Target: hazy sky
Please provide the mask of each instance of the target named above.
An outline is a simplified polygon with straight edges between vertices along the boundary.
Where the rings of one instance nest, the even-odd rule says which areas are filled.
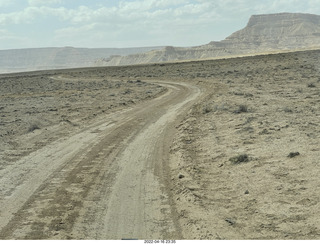
[[[0,0],[0,49],[5,49],[39,47],[59,47],[63,46],[86,47],[128,47],[172,45],[177,46],[192,46],[205,44],[211,41],[218,41],[224,39],[235,31],[245,27],[251,15],[284,12],[296,12],[320,14],[320,0]]]

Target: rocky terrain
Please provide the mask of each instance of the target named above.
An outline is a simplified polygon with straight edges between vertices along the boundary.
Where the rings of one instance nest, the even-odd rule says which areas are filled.
[[[0,204],[0,239],[115,239],[128,238],[151,239],[320,239],[319,207],[320,109],[320,50],[227,59],[115,67],[106,67],[0,75]]]
[[[135,54],[152,50],[159,49],[160,47],[125,48],[84,48],[63,47],[59,48],[38,48],[22,49],[0,50],[0,73],[9,73],[16,72],[40,70],[57,69],[68,68],[87,67],[91,67],[97,64],[99,59],[111,57],[111,56]]]
[[[128,107],[162,93],[166,89],[159,86],[146,83],[136,79],[132,80],[115,80],[109,77],[105,78],[105,72],[92,70],[88,71],[84,70],[75,73],[71,71],[62,72],[49,71],[34,73],[25,73],[0,76],[0,97],[1,101],[0,106],[0,153],[1,157],[0,162],[2,167],[7,163],[14,161],[22,155],[28,154],[34,150],[58,138],[71,129],[81,129],[82,125],[101,115],[113,112],[118,109]],[[40,136],[37,141],[33,141],[33,136]],[[47,128],[55,129],[54,133]],[[24,138],[21,140],[17,138]]]
[[[319,205],[319,192],[318,181],[320,152],[319,148],[320,122],[319,104],[320,68],[319,63],[320,51],[294,53],[262,56],[214,61],[209,61],[178,68],[182,76],[198,76],[193,81],[200,85],[204,85],[207,95],[191,109],[185,119],[177,126],[178,134],[171,148],[171,160],[173,189],[184,237],[188,239],[320,239],[320,222],[317,218]],[[196,68],[191,74],[192,65]]]
[[[149,52],[133,55],[112,57],[104,60],[100,60],[97,64],[102,65],[126,65],[142,63],[154,63],[172,61],[207,59],[219,57],[226,57],[271,52],[301,50],[320,47],[320,16],[308,14],[290,13],[281,13],[279,14],[257,15],[252,16],[245,28],[234,33],[225,39],[219,42],[212,42],[208,44],[200,46],[188,48],[172,47],[167,47],[160,50],[154,50]]]

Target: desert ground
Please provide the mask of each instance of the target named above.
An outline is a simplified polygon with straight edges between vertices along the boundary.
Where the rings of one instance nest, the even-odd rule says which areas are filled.
[[[320,50],[306,51],[224,59],[113,67],[88,68],[21,73],[0,75],[0,239],[202,239],[206,240],[281,239],[320,239],[320,181],[318,176],[320,172]]]

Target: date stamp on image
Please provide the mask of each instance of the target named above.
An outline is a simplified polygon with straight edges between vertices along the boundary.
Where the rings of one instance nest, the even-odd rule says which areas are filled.
[[[175,244],[178,242],[175,240],[144,240],[144,243],[147,244]]]

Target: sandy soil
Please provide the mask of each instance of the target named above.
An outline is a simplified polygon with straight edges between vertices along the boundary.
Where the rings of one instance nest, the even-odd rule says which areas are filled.
[[[184,238],[191,239],[320,239],[319,207],[320,137],[320,75],[320,52],[307,52],[290,54],[245,58],[204,63],[202,67],[207,71],[211,65],[214,76],[199,81],[207,84],[209,94],[191,109],[185,119],[177,128],[179,133],[171,149],[173,166],[175,174],[174,182],[177,207],[179,211]]]
[[[0,162],[5,164],[20,157],[19,153],[26,155],[32,151],[66,134],[71,130],[80,129],[93,119],[102,115],[110,113],[119,109],[129,107],[140,101],[147,99],[151,99],[160,93],[164,92],[165,88],[148,84],[139,80],[124,80],[106,79],[106,72],[101,72],[93,70],[88,71],[84,70],[74,72],[70,71],[66,71],[58,73],[55,71],[49,72],[27,73],[7,75],[1,75],[0,104],[1,119],[0,136],[0,153],[3,157]],[[16,137],[26,137],[22,140],[16,140]],[[20,152],[14,152],[18,148]],[[36,137],[35,141],[32,137]]]
[[[65,98],[69,100],[68,110],[58,107],[53,109],[57,114],[51,117],[45,112],[48,108],[44,107],[40,119],[51,119],[52,123],[47,126],[43,123],[35,128],[26,130],[24,135],[17,133],[8,135],[4,133],[3,144],[15,147],[10,150],[4,150],[0,172],[1,194],[0,236],[4,239],[117,239],[130,238],[147,239],[151,236],[156,239],[167,237],[173,239],[181,239],[174,206],[170,201],[168,184],[164,172],[168,171],[168,161],[162,162],[169,157],[169,146],[172,139],[172,129],[177,116],[187,108],[200,94],[200,90],[196,86],[164,81],[155,81],[148,83],[141,81],[114,81],[115,87],[110,87],[110,82],[104,80],[100,81],[101,87],[106,86],[105,91],[95,88],[90,82],[98,83],[97,78],[92,78],[93,72],[89,70],[88,78],[82,77],[89,84],[84,94],[89,94],[91,98],[72,99],[78,88],[78,78],[69,74],[70,72],[49,76],[47,82],[67,83],[73,88],[72,92],[61,89],[54,96],[56,100]],[[11,106],[16,107],[20,105],[20,100],[10,100]],[[14,83],[22,77],[4,77]],[[11,116],[15,118],[16,114],[4,113],[5,118]],[[126,101],[133,98],[137,101],[127,105]],[[12,94],[3,95],[5,103]],[[37,93],[32,93],[32,98],[37,101]],[[123,105],[114,109],[109,104]],[[116,102],[111,93],[118,93]],[[33,84],[32,78],[23,78]],[[105,105],[107,110],[98,114],[100,108],[105,110]],[[34,111],[36,106],[32,106],[30,110]],[[8,143],[9,139],[17,144]],[[21,145],[28,145],[27,150]],[[13,130],[16,124],[11,123]],[[71,113],[75,109],[77,114]]]
[[[123,238],[162,239],[320,239],[319,207],[320,109],[320,51],[307,51],[301,52],[195,62],[35,72],[0,76],[0,239],[119,239]]]

